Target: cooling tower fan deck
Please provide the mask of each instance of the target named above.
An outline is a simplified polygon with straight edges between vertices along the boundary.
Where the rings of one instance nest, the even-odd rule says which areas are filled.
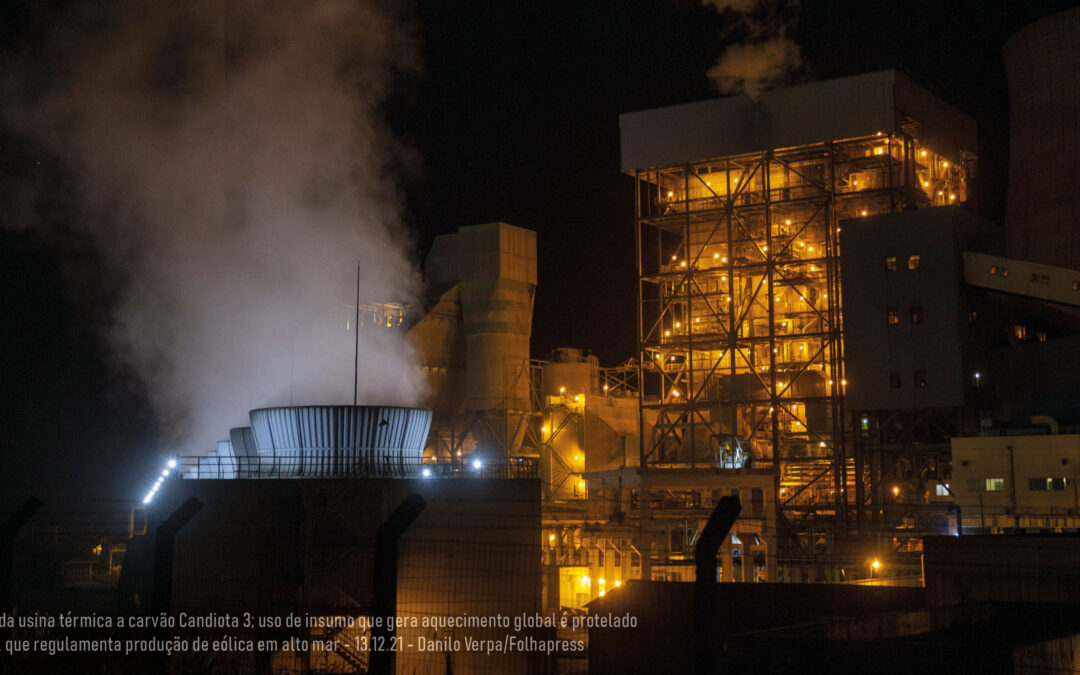
[[[432,417],[430,410],[416,408],[377,406],[296,406],[258,409],[250,411],[251,426],[261,465],[268,461],[273,464],[275,475],[282,477],[406,477],[420,473],[423,451]]]
[[[179,458],[181,476],[190,479],[340,478],[406,478],[421,475],[423,453],[432,418],[432,410],[392,406],[313,405],[264,408],[249,411],[250,426],[230,429],[230,440],[219,442],[218,448],[199,458]]]

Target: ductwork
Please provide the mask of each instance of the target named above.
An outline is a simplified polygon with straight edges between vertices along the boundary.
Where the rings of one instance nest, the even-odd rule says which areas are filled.
[[[1053,417],[1040,415],[1038,416],[1032,416],[1030,420],[1031,424],[1036,425],[1045,425],[1049,427],[1050,433],[1055,435],[1059,433],[1059,426],[1057,421]]]

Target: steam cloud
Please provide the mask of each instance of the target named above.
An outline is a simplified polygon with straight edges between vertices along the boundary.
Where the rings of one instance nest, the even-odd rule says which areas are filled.
[[[19,55],[23,75],[4,80],[3,122],[54,153],[74,176],[80,228],[99,244],[109,269],[125,281],[109,339],[120,359],[142,375],[164,428],[181,453],[202,454],[234,426],[246,423],[248,409],[267,405],[352,402],[353,333],[345,330],[353,312],[357,267],[360,263],[361,302],[411,302],[420,285],[402,223],[394,177],[408,153],[394,143],[380,115],[395,74],[411,67],[414,52],[407,31],[389,9],[376,3],[323,0],[159,2],[113,1],[76,4],[49,22],[48,33]],[[360,402],[412,404],[423,394],[421,380],[398,330],[360,330]]]
[[[714,66],[708,71],[707,76],[723,94],[745,93],[756,101],[764,90],[784,82],[803,65],[800,46],[786,36],[792,21],[781,16],[784,6],[767,0],[702,0],[705,4],[732,18],[730,33],[741,34],[742,41],[728,47]]]

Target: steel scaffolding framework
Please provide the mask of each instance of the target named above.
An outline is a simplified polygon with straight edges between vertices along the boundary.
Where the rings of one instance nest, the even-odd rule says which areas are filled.
[[[815,543],[798,537],[803,521],[825,518],[841,528],[853,514],[856,478],[844,416],[844,371],[838,237],[842,220],[913,208],[954,204],[966,200],[968,166],[956,166],[918,143],[916,126],[903,131],[636,171],[639,356],[642,446],[641,466],[684,468],[724,468],[738,448],[756,468],[771,467],[777,472],[780,519],[805,549]],[[657,424],[646,426],[645,410],[656,410]]]

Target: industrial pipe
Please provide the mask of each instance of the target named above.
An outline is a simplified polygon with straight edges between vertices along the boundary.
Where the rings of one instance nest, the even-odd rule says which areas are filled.
[[[695,548],[696,575],[694,608],[696,633],[695,646],[695,672],[711,675],[716,672],[716,655],[715,642],[717,638],[716,623],[716,555],[725,538],[741,512],[741,504],[738,496],[728,496],[720,499],[702,533]]]

